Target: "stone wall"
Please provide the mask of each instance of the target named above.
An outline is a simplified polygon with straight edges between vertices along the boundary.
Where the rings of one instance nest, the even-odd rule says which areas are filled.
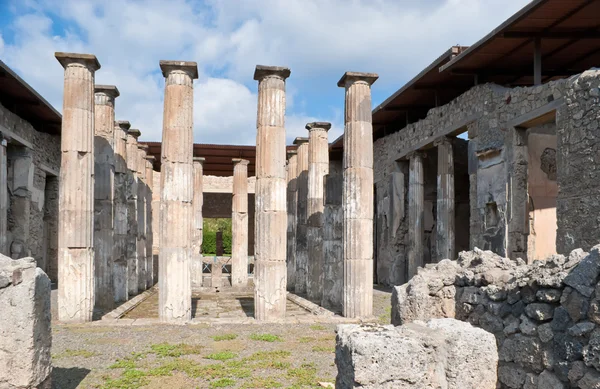
[[[0,131],[14,138],[9,140],[7,148],[8,158],[8,186],[9,190],[8,229],[8,254],[18,258],[28,256],[35,258],[38,266],[48,273],[52,280],[56,282],[57,272],[57,242],[56,227],[58,215],[58,175],[60,167],[60,136],[37,131],[26,121],[0,105]]]
[[[529,265],[522,260],[514,261],[486,251],[461,252],[457,261],[444,260],[421,270],[409,283],[394,288],[392,299],[392,323],[398,325],[434,318],[455,318],[472,324],[494,334],[499,348],[499,373],[500,388],[523,389],[568,388],[593,389],[600,383],[600,246],[596,246],[588,254],[579,249],[572,251],[569,256],[556,255]]]
[[[0,388],[12,389],[27,388],[50,389],[51,357],[51,325],[50,302],[51,285],[49,279],[41,269],[37,268],[33,258],[25,258],[14,260],[0,254],[0,327],[1,331],[0,342]]]

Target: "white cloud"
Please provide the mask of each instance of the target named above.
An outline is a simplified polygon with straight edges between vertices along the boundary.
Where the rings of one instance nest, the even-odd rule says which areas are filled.
[[[212,0],[205,4],[190,0],[121,0],[66,0],[59,2],[52,0],[12,0],[19,14],[7,28],[15,38],[3,44],[0,35],[0,52],[7,63],[54,105],[60,110],[62,105],[62,68],[53,57],[55,51],[87,52],[96,54],[102,66],[96,77],[97,83],[117,85],[122,95],[117,100],[117,118],[130,121],[142,131],[142,140],[161,140],[163,79],[158,70],[158,61],[163,58],[198,61],[200,78],[195,85],[195,141],[206,143],[253,144],[255,140],[256,84],[251,78],[256,64],[290,66],[293,72],[288,84],[287,134],[290,142],[297,136],[305,136],[304,124],[310,121],[331,121],[334,125],[329,135],[331,141],[341,135],[343,124],[343,100],[315,103],[311,97],[323,90],[337,90],[335,83],[346,70],[378,72],[381,78],[373,88],[395,89],[453,44],[471,44],[528,2],[524,0],[431,0],[416,2],[409,0],[256,0],[252,1]]]

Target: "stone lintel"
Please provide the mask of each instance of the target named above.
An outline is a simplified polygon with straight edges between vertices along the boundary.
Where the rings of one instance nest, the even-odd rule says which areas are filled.
[[[366,82],[371,85],[379,78],[378,74],[374,73],[354,72],[348,71],[340,79],[337,84],[338,87],[345,87],[348,82],[353,83],[358,81],[362,81]]]
[[[327,122],[312,122],[306,124],[305,128],[310,131],[314,129],[321,129],[327,131],[331,128],[331,123]]]
[[[435,140],[434,139],[433,145],[436,147],[440,145],[447,144],[452,144],[453,142],[453,138],[447,136],[443,136],[439,138]]]
[[[294,139],[293,144],[299,146],[304,143],[308,143],[309,141],[309,139],[305,137],[298,137]]]
[[[193,162],[199,163],[203,164],[205,161],[205,157],[193,157]]]
[[[289,68],[285,67],[271,66],[257,65],[255,69],[254,80],[259,81],[266,77],[273,76],[278,77],[284,80],[290,76],[291,72]]]
[[[94,88],[94,92],[97,93],[103,93],[110,97],[115,98],[121,95],[117,87],[113,85],[95,85]]]
[[[130,135],[137,139],[140,135],[141,137],[141,131],[138,129],[131,129],[131,128],[126,132]]]
[[[405,160],[409,160],[414,156],[420,155],[422,159],[423,158],[426,158],[427,154],[422,150],[415,150],[406,154],[405,158],[407,159]]]
[[[159,63],[163,76],[166,77],[171,71],[181,70],[189,73],[192,79],[198,79],[198,74],[197,63],[192,61],[182,61],[164,60],[160,60]]]
[[[130,129],[131,125],[129,121],[120,120],[116,122],[117,125],[126,132]]]
[[[74,63],[80,63],[85,65],[89,67],[94,71],[99,70],[101,66],[95,55],[91,54],[73,53],[59,52],[55,52],[55,57],[65,69],[69,64]]]
[[[138,148],[147,152],[149,148],[150,147],[146,144],[137,144]]]
[[[247,165],[249,164],[249,160],[244,159],[240,158],[233,158],[232,161],[234,165],[240,164],[243,165]]]
[[[286,155],[287,159],[291,158],[293,156],[298,154],[297,150],[288,150],[286,153]]]
[[[145,158],[146,160],[150,162],[154,162],[156,160],[155,156],[149,155],[148,154]]]

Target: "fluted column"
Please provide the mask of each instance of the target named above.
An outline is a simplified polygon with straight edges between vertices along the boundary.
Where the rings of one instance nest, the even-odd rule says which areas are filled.
[[[326,122],[307,123],[306,128],[309,132],[308,156],[307,205],[307,233],[308,251],[307,274],[307,295],[310,300],[320,305],[323,296],[324,270],[323,232],[324,214],[324,177],[329,173],[329,156],[327,131],[331,128],[331,124]]]
[[[290,75],[289,68],[257,66],[253,78],[258,81],[258,102],[257,125],[256,158],[255,264],[255,289],[254,293],[255,315],[256,320],[271,320],[285,317],[286,307],[286,283],[287,279],[286,264],[287,213],[286,208],[286,175],[285,168],[286,154],[285,131],[285,81]]]
[[[95,71],[101,67],[94,55],[56,52],[55,56],[64,68],[64,84],[63,113],[61,137],[61,165],[59,183],[59,208],[58,297],[58,319],[64,322],[84,322],[92,320],[95,297],[93,235],[94,217],[94,91]]]
[[[297,165],[297,150],[287,151],[287,215],[287,255],[286,259],[287,263],[287,289],[294,292],[296,279],[296,229],[297,197],[296,185],[298,172]]]
[[[408,194],[409,206],[408,249],[408,280],[418,273],[417,272],[418,267],[424,266],[424,185],[423,154],[417,151],[408,155],[409,161],[409,183]]]
[[[242,159],[233,159],[233,186],[232,209],[232,255],[231,259],[232,267],[232,286],[243,287],[247,285],[248,277],[248,165],[249,161]]]
[[[444,137],[433,143],[437,146],[438,156],[437,191],[436,247],[437,261],[444,259],[455,260],[455,201],[454,178],[453,148],[450,138]]]
[[[137,139],[142,133],[137,129],[129,129],[127,135],[127,166],[128,170],[127,179],[127,227],[128,225],[127,240],[128,294],[130,298],[139,293],[138,286],[139,259],[137,248],[138,220],[138,179],[137,175],[138,147]]]
[[[145,161],[145,181],[146,187],[144,203],[144,209],[146,213],[145,222],[145,239],[146,247],[145,251],[146,269],[146,287],[149,288],[154,285],[154,280],[153,273],[154,275],[153,260],[153,236],[152,225],[153,217],[152,206],[153,174],[154,176],[153,164],[155,160],[155,156],[146,156]]]
[[[146,255],[146,196],[147,191],[146,168],[147,145],[138,144],[136,167],[137,167],[136,174],[138,183],[137,190],[137,238],[136,247],[138,258],[138,292],[141,292],[147,289],[147,273],[148,267]]]
[[[296,192],[296,204],[297,208],[296,215],[296,271],[295,294],[304,294],[307,292],[308,252],[307,229],[307,213],[308,191],[308,138],[297,137],[293,142],[297,147],[297,169]]]
[[[0,254],[9,256],[7,244],[8,218],[8,172],[7,149],[8,140],[0,131]]]
[[[191,319],[191,276],[190,272],[192,255],[191,249],[193,209],[193,168],[192,164],[193,152],[193,80],[198,78],[197,66],[196,62],[168,61],[159,61],[165,82],[162,147],[161,180],[161,223],[162,227],[159,260],[159,316],[162,321],[186,321]]]
[[[377,74],[346,72],[337,85],[345,88],[345,119],[343,169],[343,197],[344,255],[343,312],[344,317],[358,318],[372,316],[373,280],[373,149],[371,103],[371,86],[378,78]]]
[[[114,186],[114,227],[113,276],[114,298],[115,302],[123,302],[128,300],[128,258],[127,254],[128,232],[128,214],[127,207],[128,183],[129,171],[127,167],[127,133],[130,128],[130,123],[127,121],[118,121],[115,126],[114,141],[115,163]]]
[[[192,276],[191,286],[193,290],[196,290],[203,286],[203,265],[202,254],[203,232],[203,217],[202,213],[203,203],[203,164],[206,158],[200,157],[193,157],[194,188],[193,199],[193,215],[192,248],[192,264],[191,268]]]
[[[95,303],[97,308],[108,310],[113,308],[114,304],[113,271],[114,235],[114,182],[115,164],[114,141],[115,113],[114,108],[115,100],[119,95],[119,91],[115,86],[103,85],[95,85],[95,125],[94,148],[94,175],[95,179],[94,190],[94,241],[95,263]]]
[[[158,274],[159,264],[158,259],[159,255],[160,239],[161,232],[160,223],[160,211],[161,189],[161,173],[158,171],[154,171],[153,174],[152,197],[152,212],[153,216],[152,221],[152,231],[153,239],[152,237],[153,273],[153,282],[155,285],[158,281]]]

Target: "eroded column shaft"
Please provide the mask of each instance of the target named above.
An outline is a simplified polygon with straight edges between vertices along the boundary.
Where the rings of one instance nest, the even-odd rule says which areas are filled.
[[[297,168],[296,203],[297,207],[296,218],[296,271],[295,294],[305,294],[307,290],[307,274],[308,253],[307,230],[308,175],[308,138],[297,138],[294,143],[298,144],[297,153]]]
[[[54,54],[64,67],[64,90],[61,147],[61,162],[59,191],[58,311],[59,320],[66,322],[83,322],[92,320],[95,297],[93,236],[94,222],[94,86],[95,71],[101,67],[94,56],[62,53]]]
[[[232,218],[232,271],[231,275],[232,279],[232,286],[242,287],[247,285],[248,277],[248,161],[241,159],[234,159],[233,176]]]
[[[417,269],[424,265],[424,182],[423,155],[419,152],[414,152],[409,156],[410,160],[409,165],[409,183],[408,196],[409,206],[408,251],[408,280],[417,274]]]
[[[307,222],[308,261],[307,266],[307,295],[310,300],[320,305],[323,296],[324,270],[323,232],[324,216],[324,177],[329,173],[329,155],[327,131],[331,128],[331,123],[309,123],[306,127],[309,131],[308,160]]]
[[[7,244],[8,218],[7,210],[8,211],[8,189],[7,179],[8,173],[7,150],[6,151],[7,141],[0,132],[0,254],[9,256]]]
[[[145,238],[146,246],[145,250],[146,270],[146,287],[150,289],[154,284],[153,244],[153,233],[152,229],[153,223],[152,200],[153,192],[153,177],[154,173],[153,166],[154,157],[148,156],[145,161],[146,166],[145,177],[146,190],[144,204],[144,209],[146,213],[145,222]]]
[[[367,317],[372,315],[373,250],[373,149],[371,103],[371,84],[377,79],[377,75],[347,72],[337,85],[345,88],[345,116],[343,174],[343,193],[344,259],[343,311],[344,317]]]
[[[138,293],[138,273],[139,261],[137,248],[138,214],[138,199],[137,158],[138,160],[137,142],[137,138],[140,134],[139,130],[129,129],[127,135],[127,166],[128,170],[127,175],[127,229],[127,243],[126,248],[127,254],[128,284],[128,294],[130,298]]]
[[[113,268],[114,240],[114,177],[115,169],[114,140],[115,114],[114,109],[115,99],[118,95],[117,87],[98,85],[95,88],[95,125],[94,148],[94,219],[95,285],[95,299],[96,307],[107,310],[114,306]]]
[[[297,170],[297,151],[288,152],[287,175],[287,215],[288,213],[287,223],[287,289],[294,292],[296,279],[296,225],[297,221],[296,217],[297,209],[297,191],[296,187],[298,171]]]
[[[152,241],[153,267],[153,283],[158,283],[158,278],[159,260],[158,262],[161,232],[160,221],[160,210],[161,188],[161,174],[157,171],[153,172],[152,212],[153,216],[152,221],[152,233],[153,237]]]
[[[197,64],[189,62],[161,61],[160,65],[165,79],[161,175],[161,236],[159,260],[159,316],[162,321],[186,321],[191,319],[191,276],[193,211],[192,207],[194,190],[193,167],[193,79],[197,78]]]
[[[138,145],[136,167],[137,167],[136,174],[138,184],[137,189],[137,236],[136,247],[138,259],[138,270],[137,274],[138,284],[138,292],[141,292],[147,289],[147,269],[146,246],[146,196],[147,191],[146,170],[146,146]]]
[[[436,227],[437,231],[436,242],[436,253],[438,262],[444,259],[455,260],[455,206],[454,173],[453,150],[451,141],[447,137],[437,142],[438,160],[437,187],[437,214]]]
[[[128,258],[127,253],[128,231],[127,203],[128,183],[128,178],[129,172],[127,166],[127,132],[130,127],[129,122],[125,121],[119,121],[115,127],[114,141],[115,163],[114,186],[114,234],[113,238],[114,242],[113,259],[113,276],[114,298],[115,302],[123,302],[128,300]]]
[[[255,289],[254,293],[255,315],[256,320],[271,320],[285,317],[286,307],[286,284],[287,280],[286,263],[287,216],[286,205],[286,173],[285,169],[286,155],[285,132],[285,80],[290,74],[289,69],[257,66],[254,77],[259,82],[258,93],[256,159],[255,264]]]
[[[203,201],[203,166],[204,158],[199,157],[193,159],[194,188],[193,199],[193,209],[192,254],[192,289],[196,290],[203,286],[203,265],[202,254],[203,232],[203,217],[202,213]]]

